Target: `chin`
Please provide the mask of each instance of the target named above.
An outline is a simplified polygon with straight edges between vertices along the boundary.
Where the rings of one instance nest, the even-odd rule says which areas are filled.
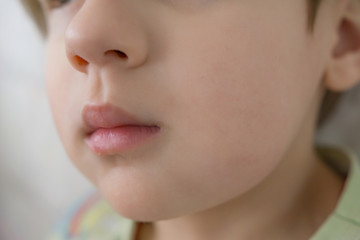
[[[162,194],[159,188],[155,189],[145,183],[143,184],[134,184],[134,179],[126,181],[126,179],[115,179],[111,177],[101,179],[97,186],[101,194],[113,210],[123,217],[137,221],[148,222],[163,220],[177,217],[176,205],[168,203],[174,202],[169,194]]]
[[[115,212],[124,217],[136,221],[147,222],[151,222],[169,219],[177,217],[177,215],[171,212],[164,208],[160,201],[155,200],[151,201],[143,198],[136,200],[137,197],[131,196],[125,197],[120,197],[115,194],[109,193],[111,194],[103,194],[104,197]]]

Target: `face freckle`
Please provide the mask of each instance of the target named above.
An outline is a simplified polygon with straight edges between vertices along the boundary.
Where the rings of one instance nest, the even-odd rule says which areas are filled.
[[[162,2],[148,2],[146,11],[135,1],[87,1],[72,1],[65,9],[57,9],[50,19],[50,30],[48,41],[47,89],[59,135],[70,157],[79,170],[93,182],[117,211],[130,218],[147,220],[164,219],[208,208],[236,197],[254,187],[274,170],[299,131],[302,121],[314,99],[318,84],[315,79],[317,72],[312,66],[319,58],[310,60],[304,16],[299,9],[305,9],[304,1],[225,1],[201,0],[192,2],[195,6],[192,11],[184,13],[177,8],[164,8]],[[94,154],[86,143],[86,134],[81,112],[89,104],[105,104],[114,106],[142,123],[158,123],[161,129],[159,136],[130,149],[111,156]],[[113,114],[113,121],[126,121],[123,114]],[[109,51],[123,52],[128,57],[122,58],[115,54],[105,54]],[[168,2],[178,6],[191,2],[172,0]]]

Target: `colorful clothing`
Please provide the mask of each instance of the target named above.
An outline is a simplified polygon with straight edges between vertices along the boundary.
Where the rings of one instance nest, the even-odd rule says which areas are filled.
[[[319,153],[326,162],[343,176],[347,177],[342,194],[335,209],[323,224],[311,238],[310,240],[360,240],[360,162],[354,153],[344,147],[340,148],[328,147],[317,147]],[[60,224],[57,225],[52,236],[47,240],[134,240],[137,229],[138,223],[132,220],[122,217],[115,212],[96,192],[88,196],[73,208]]]
[[[52,236],[49,237],[48,240],[130,240],[134,238],[136,223],[132,220],[124,218],[117,214],[98,193],[91,193],[90,196],[86,196],[84,200],[81,201],[73,207],[60,223],[55,225]]]

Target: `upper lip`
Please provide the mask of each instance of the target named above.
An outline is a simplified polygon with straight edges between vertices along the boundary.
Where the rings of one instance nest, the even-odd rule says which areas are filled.
[[[150,126],[150,125],[154,126],[153,124],[149,124],[139,120],[129,114],[129,113],[122,109],[110,104],[103,104],[99,105],[93,104],[88,104],[83,107],[82,113],[82,117],[85,127],[86,133],[90,134],[98,129],[103,128],[112,128],[129,125]]]

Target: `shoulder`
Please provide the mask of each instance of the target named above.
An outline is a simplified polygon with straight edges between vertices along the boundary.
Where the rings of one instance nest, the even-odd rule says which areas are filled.
[[[94,240],[98,239],[105,240],[131,240],[135,225],[134,221],[123,217],[116,213],[109,205],[106,201],[102,199],[100,195],[96,193],[92,193],[76,203],[60,221],[56,223],[47,240]]]

